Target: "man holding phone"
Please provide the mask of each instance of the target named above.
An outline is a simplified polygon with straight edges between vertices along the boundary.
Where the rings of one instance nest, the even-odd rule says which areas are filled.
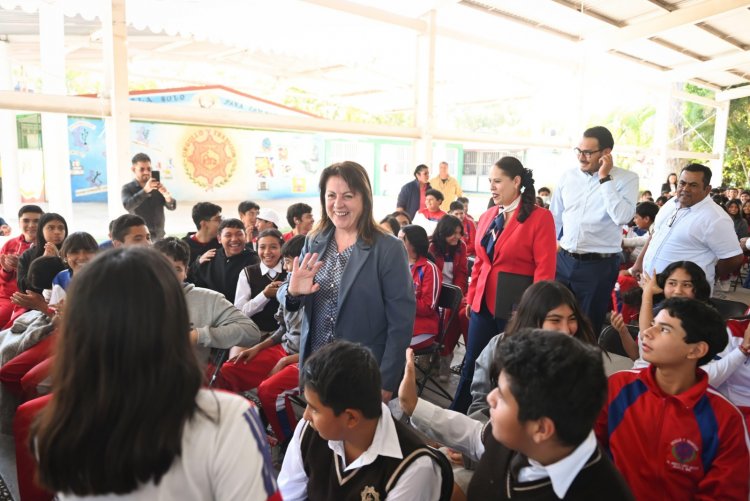
[[[638,194],[638,177],[635,173],[614,166],[612,155],[614,140],[609,130],[601,126],[586,129],[575,152],[580,167],[563,173],[551,201],[550,210],[554,217],[558,242],[558,249],[556,265],[556,280],[570,288],[591,320],[596,334],[600,332],[606,314],[611,305],[611,293],[617,278],[622,239],[622,227],[633,218]]]
[[[129,183],[123,185],[121,195],[123,206],[131,214],[136,214],[145,220],[150,233],[154,241],[161,240],[165,236],[164,226],[165,222],[164,207],[170,210],[175,210],[176,202],[167,189],[160,181],[160,171],[152,171],[150,157],[144,153],[138,153],[132,159],[132,168],[135,179]]]

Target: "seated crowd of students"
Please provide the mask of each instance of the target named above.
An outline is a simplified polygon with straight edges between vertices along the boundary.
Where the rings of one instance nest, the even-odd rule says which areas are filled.
[[[152,244],[146,223],[137,215],[124,214],[110,223],[110,240],[99,245],[86,231],[69,234],[64,217],[27,204],[18,213],[21,235],[7,241],[0,252],[0,430],[15,435],[20,496],[30,500],[90,498],[114,493],[136,499],[381,499],[417,501],[459,499],[747,499],[750,494],[750,452],[747,432],[750,416],[750,319],[724,321],[708,303],[711,289],[704,272],[691,261],[678,262],[637,284],[624,267],[613,297],[612,323],[627,357],[605,351],[571,291],[558,282],[540,281],[527,288],[505,330],[490,341],[475,363],[468,416],[418,398],[413,351],[437,345],[440,381],[448,381],[457,342],[467,335],[466,299],[477,229],[466,198],[459,197],[442,210],[443,193],[429,188],[413,220],[401,209],[384,217],[379,224],[404,244],[416,299],[416,319],[396,406],[382,402],[380,369],[370,350],[346,341],[335,341],[315,351],[299,367],[302,310],[291,311],[277,297],[314,226],[313,209],[305,203],[291,204],[285,217],[291,231],[282,234],[280,214],[249,200],[238,205],[238,218],[224,218],[222,206],[202,201],[191,210],[196,230],[183,238],[167,237]],[[632,227],[623,230],[623,261],[632,262],[646,243],[659,206],[648,200],[638,203]],[[437,307],[442,284],[455,285],[464,295],[455,317]],[[285,450],[278,477],[273,470],[268,442]],[[729,203],[727,209],[743,221],[743,206]],[[303,391],[306,406],[301,417],[294,404]],[[440,313],[455,320],[439,333]],[[543,207],[551,191],[541,188],[537,204]],[[254,399],[260,410],[230,392]],[[211,355],[229,349],[228,361]],[[638,324],[639,335],[634,338],[628,325]]]

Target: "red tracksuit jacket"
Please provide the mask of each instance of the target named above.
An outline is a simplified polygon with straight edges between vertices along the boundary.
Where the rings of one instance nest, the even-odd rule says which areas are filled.
[[[638,500],[747,500],[750,493],[750,451],[743,418],[739,410],[717,391],[708,385],[708,375],[698,368],[698,382],[688,390],[678,395],[665,394],[655,382],[655,367],[651,366],[640,370],[621,371],[610,376],[607,402],[596,423],[595,431],[600,444],[609,450],[616,466],[622,474]]]
[[[442,283],[442,276],[441,272],[433,262],[424,257],[420,257],[411,267],[411,271],[416,298],[416,314],[413,335],[422,334],[432,334],[437,335],[439,321],[438,317],[437,306],[439,296]],[[420,343],[419,347],[427,346],[432,343]]]

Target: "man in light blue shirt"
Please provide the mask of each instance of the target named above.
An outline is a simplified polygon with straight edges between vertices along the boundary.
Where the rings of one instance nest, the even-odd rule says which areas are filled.
[[[558,239],[558,246],[556,279],[570,288],[589,317],[596,332],[600,332],[606,314],[611,304],[611,292],[617,279],[622,238],[622,227],[633,219],[638,192],[638,176],[634,173],[613,166],[612,151],[615,142],[609,130],[600,125],[585,130],[576,152],[581,167],[564,172],[553,195],[550,208],[554,217]]]

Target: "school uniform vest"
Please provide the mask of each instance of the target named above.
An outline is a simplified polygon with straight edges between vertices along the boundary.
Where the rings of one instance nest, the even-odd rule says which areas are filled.
[[[440,465],[442,480],[440,501],[446,501],[450,499],[453,483],[452,469],[446,457],[423,443],[413,430],[394,419],[395,424],[403,459],[380,456],[371,464],[351,471],[345,471],[340,457],[329,448],[328,441],[323,439],[307,422],[301,436],[300,446],[304,469],[308,477],[307,495],[309,501],[336,499],[342,501],[373,501],[386,499],[390,490],[396,485],[403,472],[418,458],[427,455]],[[383,419],[393,419],[391,416],[383,416]]]
[[[528,464],[527,458],[499,443],[492,435],[492,428],[488,422],[483,432],[483,440],[485,451],[477,466],[467,491],[467,500],[472,501],[487,501],[515,499],[526,501],[555,501],[559,500],[553,489],[549,478],[540,479],[535,481],[521,483],[517,480],[519,471]],[[564,500],[577,501],[587,501],[599,499],[610,501],[625,501],[634,499],[624,480],[607,457],[597,448],[578,474],[565,495]]]
[[[262,275],[260,269],[260,264],[256,264],[245,267],[244,272],[250,286],[253,298],[262,293],[266,286],[273,281],[285,281],[287,273],[284,271],[278,274],[273,279],[266,275]],[[278,327],[278,323],[274,316],[279,307],[279,303],[275,297],[269,299],[263,310],[250,317],[258,326],[261,331],[275,331]]]

